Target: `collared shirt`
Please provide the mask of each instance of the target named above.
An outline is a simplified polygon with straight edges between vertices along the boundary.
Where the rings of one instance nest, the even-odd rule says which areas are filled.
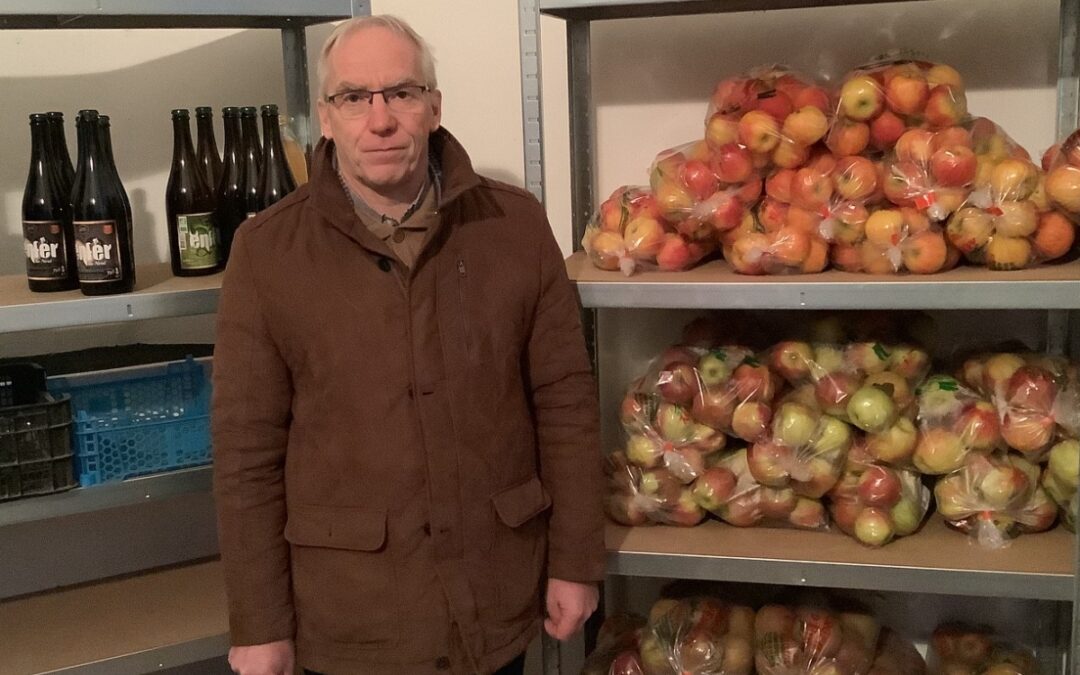
[[[352,201],[355,212],[361,221],[376,237],[385,242],[401,263],[408,267],[413,267],[431,229],[436,222],[441,191],[440,173],[434,159],[429,159],[428,176],[416,197],[400,220],[379,213],[348,187],[344,180],[339,176],[343,188]]]

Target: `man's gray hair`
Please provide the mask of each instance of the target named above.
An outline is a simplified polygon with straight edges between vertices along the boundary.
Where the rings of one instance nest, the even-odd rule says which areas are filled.
[[[375,27],[385,28],[404,37],[413,43],[417,49],[420,71],[424,80],[423,84],[433,89],[437,88],[434,57],[428,44],[404,19],[391,15],[374,15],[353,18],[338,25],[326,40],[322,48],[317,66],[317,73],[320,97],[327,96],[326,83],[329,54],[338,42],[345,37],[359,30]]]

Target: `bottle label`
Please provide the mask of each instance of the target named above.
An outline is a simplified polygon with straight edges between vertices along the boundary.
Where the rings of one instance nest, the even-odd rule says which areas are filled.
[[[179,252],[180,267],[185,270],[204,269],[217,266],[219,262],[218,237],[211,211],[202,213],[182,214],[177,216],[177,237]]]
[[[117,281],[125,278],[121,259],[118,226],[115,220],[100,220],[98,221],[75,221],[74,226],[78,275],[80,283],[104,283]]]
[[[23,225],[27,275],[30,280],[52,280],[63,279],[68,276],[68,262],[65,244],[65,233],[62,224],[57,221],[24,221]]]

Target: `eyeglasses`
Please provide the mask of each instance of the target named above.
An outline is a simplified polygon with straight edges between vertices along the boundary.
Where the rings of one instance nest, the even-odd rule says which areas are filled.
[[[424,94],[432,90],[430,86],[413,84],[404,84],[379,90],[367,90],[363,89],[347,90],[326,96],[325,100],[339,110],[344,117],[353,118],[365,116],[371,111],[375,94],[381,94],[388,108],[392,111],[400,113],[414,113],[422,111],[425,105]]]

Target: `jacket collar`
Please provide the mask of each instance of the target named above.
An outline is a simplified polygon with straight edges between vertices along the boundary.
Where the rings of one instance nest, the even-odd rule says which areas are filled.
[[[388,253],[384,244],[371,234],[356,216],[351,199],[342,185],[334,165],[335,144],[325,137],[320,139],[313,152],[309,192],[311,203],[316,210],[334,226],[363,245],[384,254]],[[445,128],[439,127],[429,138],[429,151],[441,172],[441,188],[438,208],[440,212],[459,197],[480,184],[480,177],[475,173],[468,154],[458,141]]]

